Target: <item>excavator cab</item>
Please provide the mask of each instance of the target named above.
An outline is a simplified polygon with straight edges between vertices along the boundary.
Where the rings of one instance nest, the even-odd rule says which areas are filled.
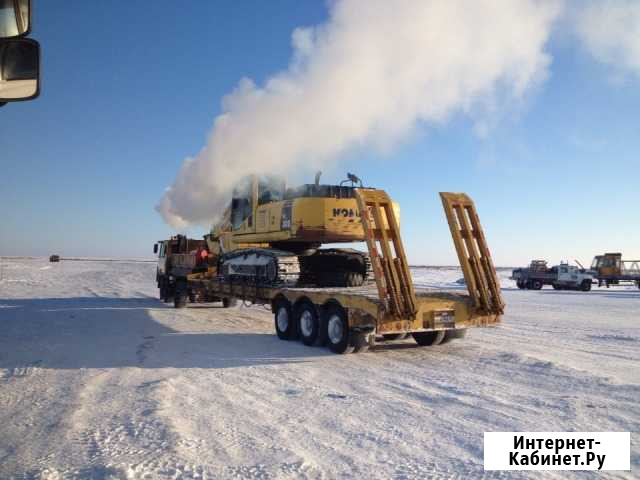
[[[245,221],[248,220],[249,226],[252,224],[251,219],[253,212],[253,190],[252,179],[246,178],[237,185],[233,190],[230,210],[230,217],[232,228],[235,230],[241,229]]]

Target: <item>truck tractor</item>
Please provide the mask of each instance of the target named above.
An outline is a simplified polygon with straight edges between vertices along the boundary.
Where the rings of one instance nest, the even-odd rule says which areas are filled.
[[[215,266],[216,258],[210,258],[205,240],[191,239],[183,235],[176,235],[167,240],[161,240],[154,244],[154,253],[158,255],[156,275],[156,280],[161,301],[167,302],[173,299],[177,306],[185,306],[187,299],[193,302],[198,301],[222,301],[224,307],[232,306],[237,302],[229,298],[196,298],[197,292],[189,289],[187,285],[187,275],[204,272]]]

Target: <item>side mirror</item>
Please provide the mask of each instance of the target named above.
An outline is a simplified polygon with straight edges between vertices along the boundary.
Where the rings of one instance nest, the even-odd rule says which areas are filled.
[[[31,30],[31,0],[0,0],[0,38],[14,38],[28,35]]]
[[[0,41],[0,103],[13,101],[28,100],[35,98],[39,95],[39,75],[40,51],[38,42],[31,39],[13,39]]]
[[[156,244],[158,243],[154,244],[154,248],[153,250],[154,254],[157,254],[158,252],[158,244]]]

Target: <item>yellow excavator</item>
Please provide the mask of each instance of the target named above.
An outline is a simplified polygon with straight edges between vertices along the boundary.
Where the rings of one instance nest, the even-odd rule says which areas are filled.
[[[354,190],[364,188],[361,181],[356,175],[349,173],[348,178],[337,185],[320,184],[321,172],[317,172],[314,183],[288,189],[283,179],[270,176],[249,176],[239,183],[233,191],[231,203],[220,220],[205,237],[210,254],[217,259],[218,274],[232,281],[269,285],[291,285],[317,287],[343,287],[359,286],[372,277],[369,256],[364,252],[347,248],[319,248],[324,244],[362,242],[366,239]],[[399,206],[394,203],[392,208],[399,219]]]

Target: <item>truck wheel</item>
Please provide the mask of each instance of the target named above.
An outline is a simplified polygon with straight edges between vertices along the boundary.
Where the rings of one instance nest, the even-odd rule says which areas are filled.
[[[226,297],[222,299],[222,302],[223,308],[229,308],[234,307],[237,305],[238,301],[236,298],[232,298]]]
[[[160,300],[166,303],[169,299],[169,288],[168,283],[165,278],[161,278],[159,282],[159,294]]]
[[[174,308],[184,308],[187,306],[188,296],[188,292],[186,286],[183,282],[178,282],[175,287],[174,300]]]
[[[329,349],[335,353],[342,354],[353,353],[354,347],[349,344],[349,332],[348,319],[346,313],[343,308],[332,304],[327,311],[327,320],[326,325],[327,331],[326,336]]]
[[[640,280],[638,280],[637,283],[638,288],[640,289]]]
[[[591,290],[591,281],[589,280],[583,280],[582,284],[581,285],[581,290],[585,292],[587,292]]]
[[[537,290],[538,290],[542,289],[543,285],[541,281],[537,280],[533,280],[532,283],[532,289]]]
[[[443,339],[440,343],[443,344],[447,343],[455,339],[461,339],[465,337],[467,333],[467,329],[465,328],[459,328],[461,329],[456,329],[446,330],[445,335]]]
[[[309,346],[313,345],[318,340],[320,325],[319,316],[315,307],[310,303],[305,301],[296,307],[295,316],[295,320],[298,325],[298,330],[303,343]]]
[[[274,322],[277,336],[282,340],[291,340],[295,335],[295,325],[291,313],[291,307],[288,301],[284,300],[280,300],[275,304]]]
[[[525,285],[523,281],[519,280],[516,283],[517,288],[521,289],[525,289]]]
[[[552,283],[552,286],[554,290],[560,290],[562,289],[561,286],[555,283]]]
[[[445,336],[445,330],[440,331],[422,332],[413,332],[412,335],[417,344],[421,346],[432,346],[440,344],[443,340]]]

